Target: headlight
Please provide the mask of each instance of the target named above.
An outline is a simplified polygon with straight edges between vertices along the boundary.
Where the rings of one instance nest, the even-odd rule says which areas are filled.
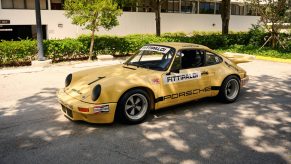
[[[92,91],[92,101],[96,101],[99,97],[101,92],[101,87],[99,84],[95,86]]]
[[[70,74],[66,77],[65,82],[65,87],[68,87],[70,84],[72,80],[72,74]]]

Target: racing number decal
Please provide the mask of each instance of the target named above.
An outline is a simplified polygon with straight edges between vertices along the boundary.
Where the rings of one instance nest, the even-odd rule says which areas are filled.
[[[164,76],[163,81],[164,79],[164,84],[175,83],[181,82],[184,81],[192,80],[196,79],[200,79],[201,77],[201,72],[197,72],[199,71],[195,72],[189,73],[180,74],[168,75]]]

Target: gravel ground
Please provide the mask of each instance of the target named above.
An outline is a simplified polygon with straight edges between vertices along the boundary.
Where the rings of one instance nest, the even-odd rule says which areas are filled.
[[[278,63],[257,60],[251,63],[241,64],[241,67],[245,68],[250,76],[250,82],[242,91],[238,101],[232,104],[222,104],[213,99],[205,99],[168,108],[151,113],[149,119],[143,124],[130,126],[118,124],[102,125],[90,124],[82,122],[72,122],[65,118],[60,111],[60,107],[56,99],[56,91],[64,85],[64,78],[68,73],[82,69],[82,65],[78,67],[72,65],[54,66],[30,73],[0,74],[0,163],[190,163],[271,163],[291,163],[291,64]]]

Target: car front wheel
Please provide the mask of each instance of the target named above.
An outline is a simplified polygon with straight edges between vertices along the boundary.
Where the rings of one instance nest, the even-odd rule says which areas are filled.
[[[118,109],[118,113],[117,113],[120,120],[125,123],[134,124],[140,123],[146,119],[150,107],[150,103],[148,94],[144,91],[139,89],[137,89],[129,91],[123,95],[119,102]]]

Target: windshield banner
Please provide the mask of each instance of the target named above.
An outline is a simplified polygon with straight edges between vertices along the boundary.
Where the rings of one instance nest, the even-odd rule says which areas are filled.
[[[159,46],[153,46],[149,45],[151,46],[144,46],[139,50],[151,51],[160,52],[161,53],[165,53],[169,52],[169,51],[171,48]]]

